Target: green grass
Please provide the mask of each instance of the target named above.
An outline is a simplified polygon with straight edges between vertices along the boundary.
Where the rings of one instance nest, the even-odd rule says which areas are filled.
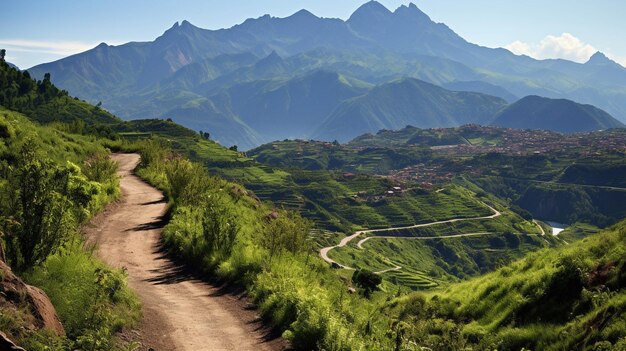
[[[532,253],[523,259],[497,271],[469,281],[451,285],[444,289],[427,293],[424,308],[434,310],[435,318],[463,321],[458,326],[468,342],[476,344],[476,350],[496,347],[500,349],[534,349],[551,350],[574,349],[594,349],[602,344],[611,345],[617,349],[626,342],[626,317],[624,313],[626,305],[625,280],[622,268],[626,251],[626,221],[615,227],[567,246]],[[397,302],[405,309],[416,301],[417,296],[402,298]]]
[[[59,315],[67,333],[67,337],[58,337],[44,331],[38,331],[29,327],[31,311],[27,305],[17,309],[3,307],[0,328],[29,350],[59,350],[76,349],[109,350],[116,349],[114,334],[123,327],[132,325],[139,320],[140,309],[137,299],[126,285],[124,273],[107,267],[84,248],[78,227],[121,195],[114,165],[108,159],[109,151],[104,147],[112,142],[90,135],[71,134],[68,130],[67,125],[56,123],[45,126],[39,125],[20,113],[0,108],[0,167],[1,171],[0,188],[3,204],[0,208],[0,225],[4,241],[12,233],[11,218],[17,218],[16,207],[12,204],[16,198],[15,189],[8,187],[24,156],[22,152],[23,145],[29,145],[39,162],[45,162],[48,171],[70,169],[72,173],[72,186],[81,186],[90,191],[75,194],[81,198],[70,198],[71,213],[64,217],[64,224],[60,229],[60,246],[39,264],[19,272],[28,283],[41,288],[48,294]],[[10,327],[5,326],[9,322],[15,324]]]

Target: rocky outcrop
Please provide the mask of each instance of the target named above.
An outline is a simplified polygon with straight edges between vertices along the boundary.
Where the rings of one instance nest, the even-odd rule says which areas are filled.
[[[10,267],[0,260],[0,303],[5,304],[11,304],[15,306],[27,306],[30,311],[32,318],[31,322],[34,328],[50,330],[60,336],[65,334],[63,326],[57,314],[55,309],[47,295],[40,289],[26,284],[10,270]]]
[[[26,350],[18,346],[9,339],[4,333],[0,332],[0,350],[7,351],[24,351]]]

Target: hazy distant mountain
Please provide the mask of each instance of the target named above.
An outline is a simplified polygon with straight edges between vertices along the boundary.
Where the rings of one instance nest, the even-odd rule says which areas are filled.
[[[603,110],[590,105],[579,104],[570,100],[562,99],[552,99],[536,96],[527,96],[498,113],[492,124],[496,126],[523,129],[542,129],[560,132],[575,132],[594,131],[612,128],[618,128],[625,126]]]
[[[501,98],[510,103],[514,102],[519,99],[514,95],[505,89],[499,86],[481,81],[456,81],[448,83],[442,85],[445,89],[456,91],[479,92],[485,94],[495,96]]]
[[[307,75],[283,81],[258,81],[240,84],[228,89],[213,99],[227,99],[231,111],[238,116],[248,125],[269,141],[287,138],[308,138],[312,131],[319,127],[327,116],[344,101],[364,93],[372,87],[366,83],[346,77],[334,72],[322,71],[317,71]]]
[[[454,127],[469,123],[488,124],[492,119],[493,115],[507,105],[506,101],[499,98],[483,94],[470,92],[455,92],[415,79],[407,78],[378,86],[365,95],[355,98],[344,103],[328,117],[313,135],[315,139],[347,141],[361,134],[374,132],[384,129],[399,129],[409,125],[421,128],[444,127]]]
[[[10,63],[11,62],[6,62],[10,68],[14,68],[19,70],[19,67],[14,64]]]
[[[335,72],[347,81],[358,82],[360,86],[377,85],[407,77],[420,79],[453,90],[482,92],[513,102],[519,96],[538,95],[554,98],[566,98],[600,107],[620,119],[626,122],[626,69],[599,53],[583,64],[562,60],[535,60],[526,56],[517,56],[504,49],[491,49],[469,43],[444,24],[434,22],[413,4],[392,11],[372,0],[356,10],[348,20],[320,18],[304,9],[286,18],[277,18],[267,15],[246,21],[229,29],[207,30],[196,27],[186,21],[177,23],[152,42],[133,42],[118,46],[102,44],[91,50],[54,62],[33,67],[28,71],[40,80],[45,72],[51,72],[53,83],[90,102],[102,101],[104,107],[124,118],[172,117],[192,128],[210,128],[209,132],[219,141],[246,145],[254,140],[279,139],[314,132],[295,130],[285,123],[268,123],[275,117],[282,122],[323,120],[328,116],[320,115],[344,97],[351,97],[352,91],[331,99],[323,88],[298,95],[312,101],[324,101],[317,110],[309,111],[294,106],[308,106],[301,101],[294,104],[276,100],[279,96],[288,99],[294,86],[281,88],[280,93],[256,92],[247,96],[256,99],[254,105],[246,99],[229,100],[234,91],[248,87],[267,89],[268,80],[279,84],[322,71]],[[249,111],[264,98],[274,99],[251,119]]]
[[[288,138],[308,138],[313,130],[319,127],[326,117],[344,101],[367,92],[372,87],[368,84],[330,71],[316,71],[306,75],[289,79],[261,80],[238,84],[218,90],[207,98],[198,97],[196,103],[182,108],[168,111],[163,117],[171,116],[175,121],[194,129],[209,131],[219,141],[226,144],[236,144],[243,149],[248,149],[266,142]],[[216,136],[214,131],[221,131]]]

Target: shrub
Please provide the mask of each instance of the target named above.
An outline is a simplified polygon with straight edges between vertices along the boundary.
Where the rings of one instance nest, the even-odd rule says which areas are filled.
[[[22,148],[21,157],[18,161],[17,168],[9,178],[8,192],[3,194],[5,198],[7,207],[5,211],[12,219],[9,226],[5,230],[7,249],[7,257],[17,270],[23,270],[31,267],[43,261],[57,250],[72,229],[87,216],[85,212],[92,198],[97,192],[97,187],[85,179],[80,173],[80,169],[71,163],[64,167],[57,166],[49,160],[34,152],[36,146],[31,142],[26,142]]]
[[[381,276],[370,271],[366,270],[357,270],[352,277],[352,282],[363,290],[365,296],[369,297],[373,291],[375,291],[382,280]]]

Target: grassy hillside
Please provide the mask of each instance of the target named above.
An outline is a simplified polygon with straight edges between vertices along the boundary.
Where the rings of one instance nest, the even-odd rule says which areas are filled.
[[[0,298],[0,329],[29,350],[57,350],[78,349],[111,350],[117,347],[112,339],[114,333],[138,320],[139,306],[136,298],[127,287],[123,271],[111,269],[101,262],[84,246],[78,228],[120,194],[114,164],[107,159],[108,151],[105,147],[110,141],[87,136],[68,133],[51,126],[41,126],[20,113],[0,108],[0,214],[0,238],[7,262],[28,283],[41,288],[47,293],[56,309],[68,335],[61,337],[26,326],[19,310],[15,311]]]
[[[532,253],[522,260],[479,278],[450,286],[444,290],[426,294],[409,296],[398,300],[394,309],[406,318],[405,337],[416,336],[435,324],[451,326],[443,333],[451,336],[454,329],[458,335],[450,347],[455,348],[471,347],[475,349],[540,350],[620,350],[626,348],[626,277],[624,273],[626,242],[626,221],[600,233],[565,247]],[[425,336],[417,345],[431,347],[436,345],[429,342],[437,338]]]
[[[374,174],[386,174],[391,170],[398,169],[428,160],[431,155],[430,149],[424,147],[402,151],[385,148],[375,147],[362,149],[346,147],[337,143],[295,140],[269,143],[245,153],[262,164],[284,168],[296,168],[306,170],[338,170],[346,172]]]
[[[172,251],[208,274],[244,284],[260,307],[262,312],[293,344],[295,349],[364,350],[427,348],[456,350],[467,348],[478,349],[594,349],[613,346],[618,350],[624,342],[623,313],[624,281],[622,271],[626,233],[626,223],[569,245],[542,250],[492,273],[460,283],[453,279],[447,281],[445,288],[424,293],[405,295],[392,284],[402,281],[407,285],[422,288],[435,286],[432,273],[444,275],[445,267],[439,257],[455,257],[459,269],[472,269],[472,260],[487,259],[496,267],[509,260],[503,250],[522,255],[532,246],[532,237],[516,233],[506,234],[499,238],[433,240],[432,246],[390,238],[388,245],[374,239],[364,245],[382,245],[361,258],[373,269],[388,267],[389,262],[375,262],[380,256],[393,254],[406,260],[399,264],[416,267],[384,273],[385,282],[370,294],[347,294],[346,287],[351,285],[364,292],[345,272],[334,272],[311,251],[306,239],[307,224],[294,213],[278,211],[261,203],[238,185],[207,176],[202,167],[168,155],[158,144],[148,143],[143,150],[144,167],[139,173],[165,190],[174,204],[171,220],[166,228],[165,242]],[[216,219],[220,223],[236,223],[236,230],[223,238],[207,224]],[[454,228],[458,230],[476,230],[508,223],[484,221]],[[415,236],[445,234],[450,228],[431,228],[426,233],[412,232]],[[209,198],[212,206],[196,206]]]
[[[46,75],[42,80],[38,81],[33,80],[27,71],[20,71],[15,68],[11,68],[6,62],[0,60],[0,106],[26,114],[32,119],[42,123],[55,122],[71,122],[80,121],[88,125],[114,123],[120,120],[98,106],[94,106],[69,96],[67,91],[59,89],[52,84],[50,75]]]

